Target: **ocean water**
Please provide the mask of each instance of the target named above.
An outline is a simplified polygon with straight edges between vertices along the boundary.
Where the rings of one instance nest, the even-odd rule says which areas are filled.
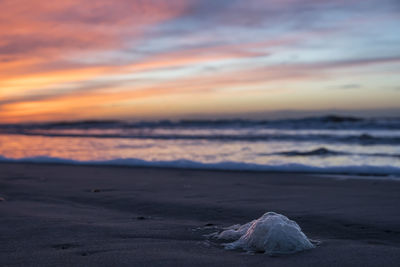
[[[116,121],[95,121],[13,125],[0,125],[0,161],[59,162],[79,164],[101,164],[147,166],[247,170],[291,171],[377,175],[375,174],[400,176],[400,118],[383,118],[365,119],[349,117],[327,116],[311,118],[261,121],[240,120],[194,121],[168,121],[131,123]]]

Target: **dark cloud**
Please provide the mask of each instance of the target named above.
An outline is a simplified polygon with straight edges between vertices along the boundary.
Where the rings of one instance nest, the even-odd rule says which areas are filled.
[[[341,60],[326,62],[311,64],[317,68],[339,68],[352,67],[363,66],[380,64],[393,63],[399,63],[400,61],[400,56],[394,56],[390,57],[379,57],[361,58],[349,59]]]
[[[344,84],[346,85],[336,86],[333,88],[338,89],[343,89],[345,90],[358,89],[362,87],[360,84]]]

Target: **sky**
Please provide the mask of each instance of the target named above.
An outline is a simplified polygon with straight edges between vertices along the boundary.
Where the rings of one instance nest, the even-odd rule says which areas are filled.
[[[95,119],[114,119],[143,120],[199,117],[210,118],[236,116],[243,114],[263,114],[288,110],[301,112],[333,110],[380,112],[384,115],[400,109],[400,1],[396,0],[145,0],[56,0],[0,0],[0,112],[0,123]]]

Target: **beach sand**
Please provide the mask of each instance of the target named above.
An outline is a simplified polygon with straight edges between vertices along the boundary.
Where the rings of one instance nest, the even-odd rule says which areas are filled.
[[[171,169],[32,164],[11,164],[1,163],[0,171],[0,266],[324,266],[400,266],[400,182],[381,179],[338,179],[325,176],[289,173],[241,172]],[[250,255],[240,251],[227,251],[218,243],[203,236],[224,227],[247,222],[259,217],[267,211],[274,211],[285,215],[298,223],[309,238],[321,241],[320,245],[315,249],[292,255],[273,257],[263,254]]]

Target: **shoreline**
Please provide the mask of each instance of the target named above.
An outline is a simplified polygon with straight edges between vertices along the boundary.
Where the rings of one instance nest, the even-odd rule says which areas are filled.
[[[118,166],[10,163],[2,162],[0,166],[0,197],[5,200],[0,202],[0,243],[0,266],[202,266],[206,264],[212,266],[257,266],[261,265],[276,266],[396,266],[400,260],[400,185],[396,180],[384,179],[331,179],[318,174],[207,170]],[[297,222],[309,238],[322,241],[318,247],[309,251],[287,256],[272,257],[262,254],[248,255],[238,251],[226,251],[218,243],[205,237],[208,233],[236,224],[241,224],[257,218],[267,211],[278,212]]]
[[[209,163],[203,163],[188,161],[191,165],[187,166],[183,165],[181,166],[170,164],[175,162],[161,161],[152,162],[139,159],[116,159],[116,160],[129,161],[136,161],[139,163],[113,163],[114,160],[100,161],[81,161],[69,159],[45,157],[45,160],[41,157],[14,159],[0,156],[0,164],[22,164],[43,165],[76,166],[96,167],[123,168],[136,168],[168,170],[185,170],[204,171],[227,172],[247,172],[251,173],[290,174],[297,174],[321,176],[339,176],[339,179],[348,177],[350,179],[380,179],[384,177],[389,180],[400,181],[400,173],[373,173],[365,171],[361,172],[329,171],[317,170],[318,167],[303,165],[298,165],[309,169],[311,170],[276,170],[281,166],[267,165],[262,165],[243,163],[237,163],[244,165],[266,167],[266,169],[246,168],[225,168],[218,165],[223,164],[237,164],[233,162]],[[357,167],[363,170],[364,166],[338,166],[336,167],[326,167],[333,169],[350,168]],[[397,168],[392,166],[376,166],[376,168]]]

